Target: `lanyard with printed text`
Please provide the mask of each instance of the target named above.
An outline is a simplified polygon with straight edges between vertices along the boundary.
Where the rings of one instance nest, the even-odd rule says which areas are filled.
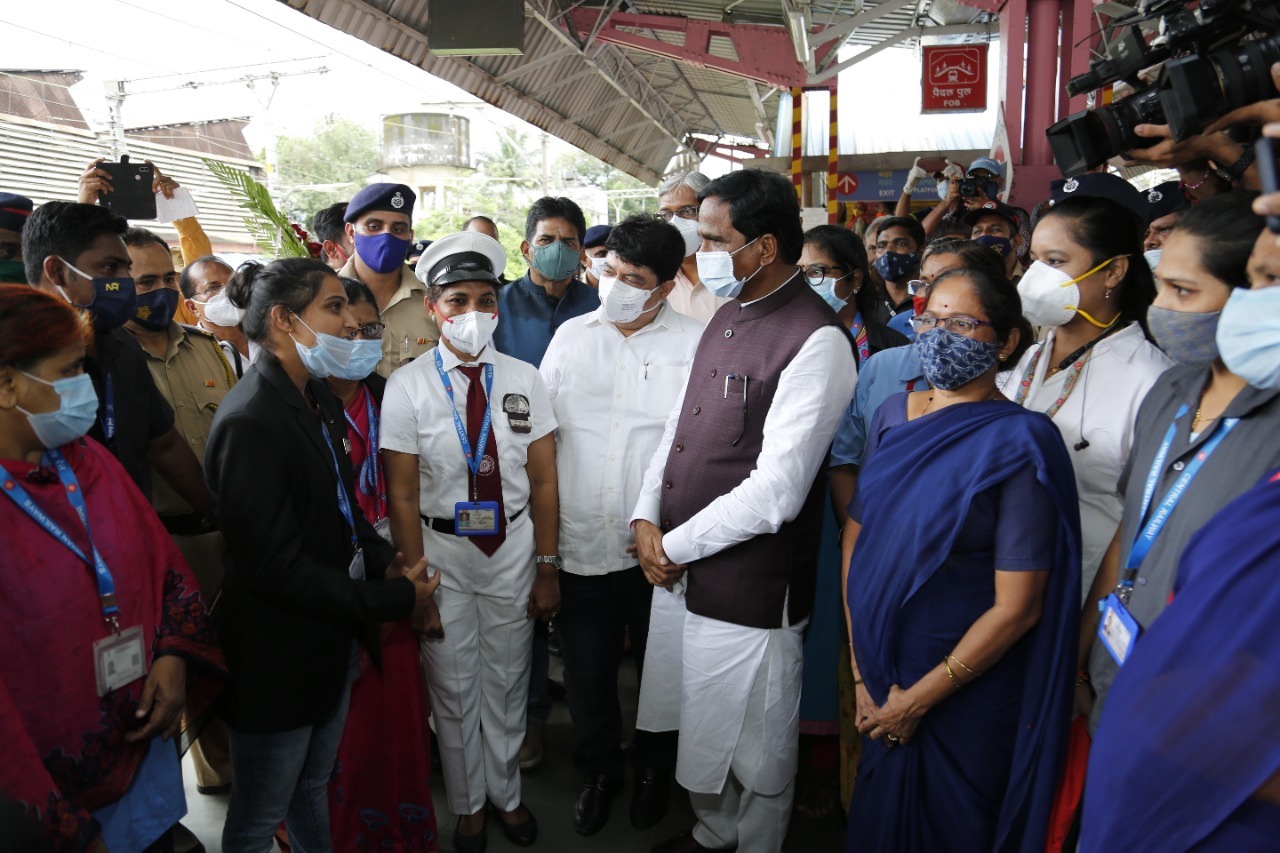
[[[367,388],[364,388],[368,426],[368,436],[362,435],[354,419],[344,410],[344,416],[352,430],[365,442],[366,456],[358,475],[358,487],[363,495],[377,495],[379,479],[378,453],[379,445],[378,424],[372,395]]]
[[[485,380],[486,406],[475,450],[471,446],[465,427],[454,400],[452,384],[445,369],[438,348],[435,353],[436,366],[451,405],[455,426],[472,480],[472,498],[476,500],[477,488],[476,479],[481,465],[484,449],[487,443],[491,425],[491,398],[493,374],[493,364],[485,364]]]
[[[1177,421],[1187,413],[1189,407],[1184,403],[1179,409],[1168,429],[1151,467],[1144,488],[1140,518],[1145,524],[1140,530],[1131,549],[1117,594],[1121,601],[1127,605],[1139,568],[1174,509],[1193,479],[1223,440],[1239,422],[1239,418],[1229,418],[1220,422],[1210,437],[1182,472],[1148,520],[1147,515],[1157,485],[1177,430]]]
[[[352,546],[355,551],[359,551],[359,539],[356,530],[355,520],[349,497],[344,487],[341,475],[339,462],[329,430],[321,414],[320,428],[326,444],[330,452],[335,474],[338,501],[340,511],[349,528]]]
[[[104,620],[119,634],[119,615],[113,578],[103,558],[93,543],[85,501],[78,481],[69,464],[57,449],[49,449],[43,457],[54,465],[69,502],[83,525],[88,536],[92,559],[87,558],[81,548],[42,510],[9,472],[0,465],[0,483],[4,492],[33,520],[78,558],[94,569]]]

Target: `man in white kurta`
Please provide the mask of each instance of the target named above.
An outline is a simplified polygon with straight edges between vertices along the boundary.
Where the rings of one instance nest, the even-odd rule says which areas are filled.
[[[665,852],[736,848],[744,853],[780,851],[789,821],[797,756],[803,629],[812,605],[817,533],[824,504],[818,474],[841,414],[851,399],[857,377],[850,338],[796,267],[803,240],[794,190],[783,177],[744,169],[712,182],[702,193],[698,227],[705,252],[729,252],[728,260],[709,254],[699,265],[736,298],[716,312],[704,333],[687,383],[647,472],[633,520],[642,566],[652,583],[668,585],[687,577],[678,780],[689,792],[698,823],[692,831],[653,848]]]

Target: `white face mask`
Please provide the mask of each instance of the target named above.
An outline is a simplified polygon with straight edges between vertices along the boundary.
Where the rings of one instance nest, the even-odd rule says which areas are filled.
[[[441,332],[455,348],[471,356],[478,356],[490,342],[498,321],[498,314],[472,311],[444,319],[440,326]]]
[[[699,278],[702,284],[715,295],[722,298],[735,298],[740,294],[747,281],[760,271],[761,267],[745,279],[738,279],[734,276],[732,255],[751,245],[759,238],[755,238],[732,252],[724,251],[696,252],[696,260]]]
[[[698,233],[698,221],[694,219],[686,219],[674,215],[670,223],[680,231],[685,243],[685,257],[695,254],[701,246],[701,239]]]
[[[591,273],[598,283],[602,278],[604,274],[603,269],[607,260],[607,256],[596,258],[590,258],[590,267]]]
[[[1146,261],[1153,272],[1156,268],[1162,255],[1162,248],[1158,248],[1145,251],[1143,255]]]
[[[243,309],[239,309],[230,302],[226,289],[224,288],[204,303],[204,319],[212,324],[225,327],[236,327],[242,322],[245,313]]]
[[[630,323],[644,314],[657,310],[661,306],[661,302],[646,310],[645,305],[654,292],[637,288],[620,281],[616,277],[606,276],[600,279],[599,294],[607,318],[614,323]]]
[[[1080,309],[1081,294],[1079,283],[1110,264],[1115,258],[1109,258],[1077,278],[1072,278],[1065,272],[1049,266],[1041,261],[1035,261],[1027,270],[1016,287],[1022,302],[1023,314],[1030,323],[1039,326],[1058,327],[1064,325],[1079,313],[1097,327],[1104,328],[1110,325],[1098,322]]]

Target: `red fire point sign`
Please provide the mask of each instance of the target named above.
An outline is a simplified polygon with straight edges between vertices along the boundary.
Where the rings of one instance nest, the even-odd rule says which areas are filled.
[[[967,45],[928,46],[923,48],[922,91],[922,113],[981,111],[987,108],[987,71],[988,45],[983,44]]]

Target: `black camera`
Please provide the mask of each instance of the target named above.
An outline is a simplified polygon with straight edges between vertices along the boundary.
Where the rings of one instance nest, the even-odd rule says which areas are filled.
[[[1201,0],[1196,12],[1189,9],[1185,0],[1157,0],[1145,3],[1136,14],[1117,19],[1112,26],[1116,33],[1107,46],[1107,58],[1091,64],[1089,71],[1070,80],[1066,91],[1074,96],[1124,79],[1137,89],[1133,94],[1104,107],[1074,114],[1054,124],[1046,131],[1055,160],[1064,177],[1074,177],[1125,151],[1145,147],[1156,141],[1135,136],[1134,129],[1138,124],[1168,124],[1175,139],[1182,140],[1202,130],[1209,122],[1231,110],[1275,95],[1269,66],[1280,59],[1280,10],[1274,0]],[[1154,21],[1160,25],[1162,43],[1150,47],[1142,36],[1141,25]],[[1163,62],[1157,83],[1145,87],[1137,73]]]

